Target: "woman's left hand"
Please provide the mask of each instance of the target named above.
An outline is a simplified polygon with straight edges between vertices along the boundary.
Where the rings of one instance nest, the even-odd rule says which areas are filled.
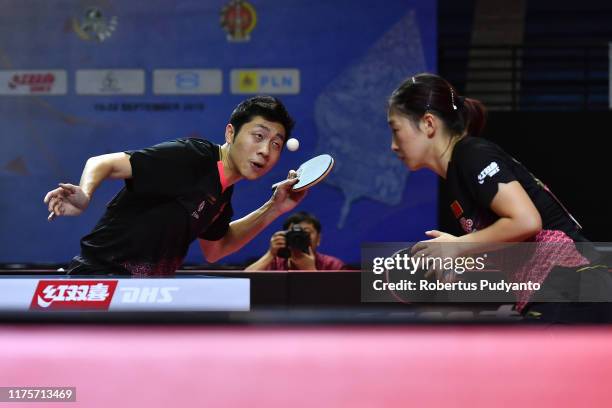
[[[417,242],[412,248],[412,257],[434,258],[441,260],[437,263],[443,263],[448,258],[453,259],[459,256],[461,251],[457,242],[458,237],[447,233],[436,230],[431,230],[424,233],[432,239]],[[424,276],[427,278],[434,276],[441,281],[449,282],[456,281],[457,275],[454,271],[448,271],[437,269],[429,269]]]

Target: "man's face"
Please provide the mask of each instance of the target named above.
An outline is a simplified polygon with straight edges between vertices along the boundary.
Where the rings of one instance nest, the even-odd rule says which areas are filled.
[[[249,180],[253,180],[261,177],[274,167],[280,157],[286,136],[285,128],[282,124],[268,121],[260,116],[255,116],[251,121],[244,124],[240,129],[239,133],[235,135],[233,126],[229,125],[226,129],[226,138],[231,144],[230,157],[241,176]]]
[[[303,231],[309,234],[310,242],[311,249],[315,252],[320,243],[320,233],[316,229],[313,224],[307,221],[303,221],[297,224],[291,224],[289,228],[290,228],[294,225],[299,225]]]

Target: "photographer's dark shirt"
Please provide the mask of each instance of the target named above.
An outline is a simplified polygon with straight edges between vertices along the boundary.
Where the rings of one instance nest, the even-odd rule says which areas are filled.
[[[125,180],[125,186],[109,203],[104,214],[92,231],[81,239],[81,255],[76,257],[70,267],[72,274],[101,273],[130,274],[135,277],[172,275],[182,263],[190,244],[197,238],[209,240],[219,240],[226,234],[233,213],[231,203],[233,187],[224,188],[225,181],[219,155],[219,146],[205,140],[191,138],[171,141],[140,150],[124,152],[129,155],[132,168],[132,178]]]

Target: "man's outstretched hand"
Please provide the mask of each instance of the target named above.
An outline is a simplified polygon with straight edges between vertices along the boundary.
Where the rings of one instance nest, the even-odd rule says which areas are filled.
[[[58,188],[48,192],[44,199],[44,203],[48,205],[49,214],[48,218],[49,222],[58,216],[79,216],[88,206],[91,198],[84,192],[80,186],[76,186],[72,184],[60,183]]]
[[[297,178],[297,173],[293,170],[291,170],[288,175],[287,179],[281,183],[276,187],[272,197],[272,203],[276,210],[281,214],[289,211],[296,207],[304,198],[308,190],[303,190],[299,192],[292,191],[292,186],[299,181]]]

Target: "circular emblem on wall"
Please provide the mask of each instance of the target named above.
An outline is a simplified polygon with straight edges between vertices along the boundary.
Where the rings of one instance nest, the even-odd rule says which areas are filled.
[[[113,16],[109,18],[105,17],[101,9],[96,7],[91,7],[86,10],[84,14],[80,19],[76,18],[71,19],[72,30],[82,39],[88,41],[96,41],[100,42],[104,41],[110,37],[116,28],[118,21],[117,17]]]
[[[250,34],[256,26],[257,20],[257,15],[255,9],[249,2],[242,0],[232,0],[222,9],[221,14],[220,23],[222,27],[227,33],[227,41],[238,42],[250,41]]]

